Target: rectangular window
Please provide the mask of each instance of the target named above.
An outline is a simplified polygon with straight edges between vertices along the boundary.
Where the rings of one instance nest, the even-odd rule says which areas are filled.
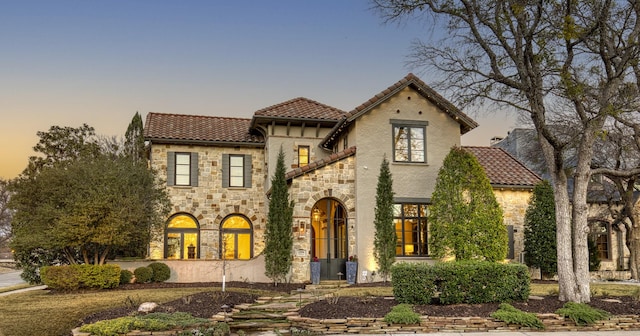
[[[424,203],[396,203],[394,206],[394,221],[396,232],[397,241],[396,248],[396,256],[428,256],[428,224],[427,219],[428,205]]]
[[[300,167],[305,166],[309,164],[309,159],[310,147],[308,146],[298,146],[298,166]]]
[[[190,158],[190,153],[175,153],[175,185],[179,185],[186,186],[190,185],[190,165],[191,167]]]
[[[602,260],[610,260],[609,245],[609,223],[599,221],[590,223],[591,234],[590,238],[596,246],[599,257]]]
[[[409,124],[393,124],[393,136],[394,162],[409,162],[426,163],[426,154],[425,150],[426,146],[426,122],[409,122]]]
[[[244,187],[244,155],[229,155],[229,187]]]

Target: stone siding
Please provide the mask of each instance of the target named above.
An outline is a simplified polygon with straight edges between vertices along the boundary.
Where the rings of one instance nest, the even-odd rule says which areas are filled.
[[[503,211],[503,221],[505,226],[512,225],[514,229],[514,259],[512,260],[520,261],[520,256],[524,249],[524,217],[532,194],[532,190],[514,189],[494,189],[494,194]]]
[[[348,239],[348,255],[356,254],[356,235],[357,225],[356,220],[355,187],[355,175],[356,161],[354,155],[310,172],[304,175],[294,178],[289,189],[291,197],[295,204],[293,218],[294,236],[293,255],[294,255],[292,268],[291,281],[297,283],[310,281],[310,272],[309,268],[311,243],[311,212],[316,202],[324,198],[332,198],[341,203],[347,211]],[[303,234],[299,233],[301,227]]]
[[[181,145],[152,145],[151,154],[151,166],[158,170],[159,179],[167,181],[167,152],[197,152],[199,178],[197,187],[184,186],[168,186],[167,189],[173,206],[170,215],[181,213],[191,214],[198,221],[200,228],[200,259],[219,259],[220,253],[220,227],[224,218],[231,214],[240,214],[246,216],[251,222],[253,229],[253,253],[254,257],[258,256],[264,248],[264,231],[266,222],[267,200],[265,195],[264,184],[266,178],[264,148],[259,148],[187,146]],[[252,155],[252,183],[250,188],[222,188],[222,158],[223,154]],[[164,234],[158,234],[151,246],[150,255],[151,259],[164,259]]]

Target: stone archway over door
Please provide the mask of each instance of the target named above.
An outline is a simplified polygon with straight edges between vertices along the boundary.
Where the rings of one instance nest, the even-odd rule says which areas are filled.
[[[339,202],[332,198],[323,198],[316,202],[311,211],[311,257],[317,257],[321,263],[321,279],[326,280],[330,280],[345,279],[345,263],[347,259],[348,247],[347,213],[345,207]]]

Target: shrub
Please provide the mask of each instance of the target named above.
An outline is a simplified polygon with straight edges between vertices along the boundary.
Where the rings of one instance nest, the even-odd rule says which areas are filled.
[[[490,315],[494,319],[502,321],[508,324],[515,324],[527,327],[539,329],[544,329],[544,325],[541,321],[535,314],[531,313],[524,312],[516,308],[511,305],[506,303],[501,303],[498,310]]]
[[[50,288],[60,290],[75,290],[81,288],[94,288],[98,289],[113,288],[118,286],[120,278],[120,267],[116,265],[95,265],[84,264],[80,265],[74,265],[52,266],[43,267],[41,272],[44,283]]]
[[[152,279],[150,279],[154,282],[163,282],[169,279],[171,274],[170,268],[165,264],[163,263],[158,262],[154,262],[148,265],[152,270],[153,272]]]
[[[391,311],[384,316],[384,321],[388,323],[403,324],[418,324],[420,321],[420,315],[414,312],[411,305],[407,304],[400,304],[393,307]]]
[[[472,303],[485,303],[498,302],[521,301],[527,300],[530,292],[530,279],[527,267],[521,264],[503,264],[484,261],[480,262],[474,261],[472,262],[454,262],[437,264],[433,267],[437,281],[437,288],[440,292],[440,303],[445,304]]]
[[[429,304],[434,296],[436,291],[435,278],[435,274],[432,267],[427,264],[419,263],[399,263],[391,267],[393,293],[397,301],[401,303],[416,304]]]
[[[139,267],[134,270],[134,272],[135,278],[137,283],[146,283],[151,281],[153,277],[153,269],[149,267],[146,267],[142,266],[144,267]]]
[[[120,279],[120,267],[117,265],[92,265],[84,264],[82,265],[74,265],[72,266],[78,270],[80,277],[81,287],[100,289],[115,288],[119,285]]]
[[[119,283],[122,284],[120,285],[130,283],[132,278],[133,278],[133,272],[130,271],[125,269],[126,270],[121,270],[120,275],[120,279]]]
[[[125,334],[133,330],[154,331],[169,330],[178,327],[186,327],[195,325],[206,324],[211,320],[201,318],[197,318],[187,313],[179,313],[170,314],[162,313],[153,313],[146,315],[133,317],[131,316],[97,322],[92,324],[81,326],[80,331],[90,333],[97,336],[108,336]]]
[[[67,291],[72,290],[77,290],[81,284],[79,272],[71,265],[64,265],[60,266],[46,266],[41,268],[40,275],[43,283],[52,289]]]
[[[562,308],[558,309],[555,313],[562,316],[570,318],[577,325],[590,325],[596,322],[596,321],[606,319],[611,315],[609,313],[603,310],[597,309],[583,303],[567,302]]]

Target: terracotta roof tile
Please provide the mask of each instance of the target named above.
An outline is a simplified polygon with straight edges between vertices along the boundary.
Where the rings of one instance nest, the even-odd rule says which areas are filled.
[[[320,168],[341,160],[345,158],[356,154],[356,147],[352,146],[340,152],[331,154],[330,156],[323,159],[312,162],[305,166],[300,167],[286,173],[285,178],[289,180],[307,173]]]
[[[503,149],[495,147],[484,147],[466,146],[462,148],[472,153],[476,157],[480,164],[484,169],[492,185],[522,187],[533,187],[541,181],[540,177],[526,167],[519,161]]]
[[[344,116],[345,112],[341,110],[318,102],[307,98],[299,97],[274,105],[255,111],[254,116],[261,117],[274,117],[285,118],[330,120],[336,121]]]
[[[263,137],[249,132],[249,126],[251,119],[221,117],[188,115],[168,114],[150,112],[147,116],[144,128],[144,138],[154,140],[163,139],[168,140],[218,142],[248,143],[257,144],[264,143]]]

